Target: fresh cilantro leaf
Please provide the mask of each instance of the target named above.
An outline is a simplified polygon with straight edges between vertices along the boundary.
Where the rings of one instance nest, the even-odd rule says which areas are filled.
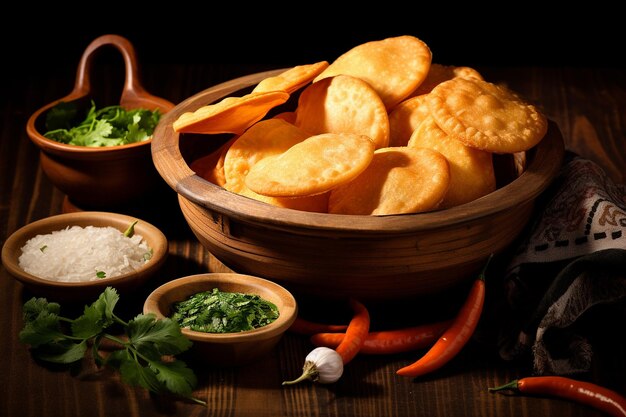
[[[113,309],[119,299],[119,294],[112,288],[108,286],[95,302],[84,308],[83,315],[74,320],[71,326],[73,336],[81,338],[89,338],[94,337],[110,326],[114,320]]]
[[[60,305],[57,303],[52,303],[48,302],[45,298],[37,298],[33,297],[23,305],[23,317],[26,322],[32,321],[38,317],[40,313],[45,312],[56,315],[60,314]]]
[[[95,302],[85,307],[82,315],[74,320],[59,316],[60,306],[56,303],[49,303],[44,298],[34,298],[25,303],[23,313],[25,324],[19,335],[20,341],[30,345],[33,356],[47,362],[68,364],[80,361],[86,353],[89,342],[92,342],[92,354],[98,366],[107,366],[119,370],[123,381],[135,385],[141,386],[155,393],[170,392],[179,395],[199,404],[206,405],[204,401],[192,397],[191,393],[198,379],[183,361],[163,362],[163,356],[180,353],[191,347],[191,342],[181,334],[179,326],[169,319],[159,320],[153,315],[139,315],[127,323],[118,318],[114,313],[114,308],[119,299],[118,291],[108,286]],[[98,351],[101,339],[105,337],[115,341],[121,345],[121,349],[115,351],[105,358]],[[128,341],[104,332],[108,327],[117,323],[124,327]],[[70,323],[71,335],[64,333],[63,323]]]
[[[146,131],[142,129],[136,124],[128,124],[128,132],[126,136],[127,143],[131,143],[140,142],[148,139],[150,136]]]
[[[120,138],[108,138],[114,128],[106,121],[97,119],[87,132],[80,134],[76,134],[75,138],[69,144],[91,147],[95,147],[106,146],[110,143],[108,146],[114,146],[122,143]]]
[[[115,317],[113,311],[116,305],[119,300],[119,295],[116,289],[111,287],[107,287],[102,294],[101,294],[96,302],[98,304],[98,308],[102,311],[104,316],[109,320],[113,320]]]
[[[32,347],[38,347],[42,345],[58,343],[60,341],[66,339],[66,335],[62,331],[60,327],[59,317],[55,314],[45,311],[41,311],[35,319],[27,321],[24,327],[19,334],[19,340],[23,343],[29,344]]]
[[[65,339],[59,343],[48,345],[45,351],[38,352],[37,356],[41,359],[48,362],[68,364],[76,362],[83,358],[87,349],[87,340],[82,340],[81,342],[77,343]]]
[[[222,292],[216,288],[211,291],[202,292],[193,295],[186,300],[174,304],[174,313],[171,318],[182,327],[187,327],[193,330],[211,333],[230,333],[250,330],[264,326],[276,320],[279,315],[278,308],[272,303],[256,295],[250,294]]]
[[[138,349],[142,349],[143,345],[148,344],[152,344],[161,355],[174,355],[182,352],[188,349],[193,344],[190,340],[183,336],[177,323],[168,318],[157,320],[154,314],[140,314],[128,323],[127,333],[130,341]]]
[[[95,120],[97,115],[95,102],[91,100],[91,106],[84,120],[78,125],[79,127],[84,126],[88,126],[92,125]]]
[[[141,355],[145,360],[150,361],[159,361],[164,355],[159,351],[158,347],[153,343],[143,343],[138,345],[133,345],[133,347],[139,355]]]
[[[101,312],[92,306],[85,308],[83,315],[74,320],[71,325],[72,333],[73,336],[81,338],[87,338],[94,337],[100,333],[106,327]]]
[[[112,368],[116,369],[120,369],[121,365],[126,361],[130,360],[134,360],[134,358],[130,356],[130,352],[126,349],[119,349],[121,350],[116,350],[112,352],[105,360],[106,365]]]
[[[158,380],[167,387],[169,391],[182,396],[191,396],[193,388],[197,382],[195,375],[182,360],[176,360],[171,362],[157,362],[151,361],[148,366],[154,371]]]
[[[99,335],[94,338],[94,341],[92,345],[92,355],[94,359],[95,364],[99,367],[102,367],[106,362],[106,358],[101,355],[99,351],[101,339],[105,336]]]
[[[96,111],[94,117],[98,119],[110,121],[113,126],[118,125],[122,125],[127,117],[125,112],[120,106],[115,105],[111,106],[108,106]]]
[[[69,132],[68,130],[64,129],[58,129],[56,130],[48,131],[43,135],[47,138],[61,143],[68,144],[74,139],[74,135]]]
[[[115,146],[144,141],[150,138],[161,116],[159,110],[136,109],[126,110],[117,105],[105,107],[97,110],[93,101],[84,119],[76,125],[69,122],[75,120],[76,110],[71,118],[68,110],[63,106],[51,109],[48,114],[52,122],[47,127],[48,131],[43,135],[48,138],[60,142],[80,146],[98,147],[105,146]]]
[[[153,392],[158,393],[165,391],[165,387],[159,380],[156,375],[156,372],[147,366],[143,366],[137,361],[129,358],[121,361],[120,371],[122,379],[126,382],[131,385],[141,386],[146,389]]]

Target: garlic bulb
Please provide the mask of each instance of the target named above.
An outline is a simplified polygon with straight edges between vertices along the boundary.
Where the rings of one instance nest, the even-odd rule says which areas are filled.
[[[323,384],[336,382],[341,376],[343,372],[343,359],[335,350],[325,347],[318,347],[311,351],[306,357],[302,375],[293,381],[285,381],[282,385],[288,385],[295,384],[308,379],[314,382],[318,382]]]

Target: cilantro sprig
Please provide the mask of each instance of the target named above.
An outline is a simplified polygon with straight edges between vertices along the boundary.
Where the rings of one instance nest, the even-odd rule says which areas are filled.
[[[74,102],[62,102],[54,106],[46,115],[46,125],[47,131],[44,136],[55,141],[67,144],[91,147],[101,147],[122,145],[144,141],[150,138],[159,120],[161,115],[159,110],[135,109],[127,110],[118,105],[110,106],[97,110],[93,100],[91,106],[84,119],[77,122],[78,110]]]
[[[50,363],[67,364],[78,362],[86,355],[90,341],[92,345],[91,352],[97,365],[110,367],[119,371],[124,382],[132,385],[139,386],[158,394],[167,392],[175,394],[205,406],[206,402],[193,397],[192,392],[197,383],[196,377],[191,369],[184,362],[172,357],[191,348],[192,342],[183,336],[177,323],[167,318],[160,320],[153,314],[139,314],[133,319],[127,322],[115,315],[114,308],[119,299],[118,291],[108,286],[95,302],[85,307],[82,315],[74,319],[67,318],[60,315],[60,305],[42,298],[33,298],[25,303],[23,309],[24,327],[18,335],[21,342],[30,345],[32,356]],[[102,339],[110,339],[122,347],[105,357],[98,352]],[[105,331],[113,325],[120,326],[124,329],[126,338],[113,335]]]

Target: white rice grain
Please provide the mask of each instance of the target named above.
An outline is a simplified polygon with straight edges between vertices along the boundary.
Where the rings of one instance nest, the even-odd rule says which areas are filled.
[[[139,269],[149,260],[151,253],[150,249],[141,236],[136,234],[129,238],[113,227],[73,226],[48,234],[35,236],[26,242],[22,249],[22,254],[19,258],[19,266],[25,271],[40,278],[65,282],[83,282],[104,279],[98,277],[98,273],[104,273],[105,279],[121,275]]]

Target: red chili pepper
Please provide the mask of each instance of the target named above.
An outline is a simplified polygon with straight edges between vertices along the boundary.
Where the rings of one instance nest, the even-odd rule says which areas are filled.
[[[438,369],[447,363],[458,354],[470,339],[477,325],[481,315],[485,297],[485,272],[489,263],[493,256],[492,254],[475,281],[461,309],[455,318],[452,324],[443,334],[425,355],[412,364],[402,368],[397,371],[397,375],[412,377],[417,377],[428,373]]]
[[[351,361],[355,357],[362,347],[367,337],[369,331],[370,321],[369,313],[365,306],[359,302],[353,299],[350,299],[350,305],[354,312],[354,314],[346,330],[345,337],[335,350],[342,358],[344,365]]]
[[[529,377],[512,381],[504,385],[493,388],[489,388],[490,393],[505,390],[511,390],[530,395],[545,395],[559,397],[587,405],[595,408],[615,417],[626,417],[626,399],[616,392],[592,383],[580,381],[566,377],[552,376],[541,376],[537,377]]]
[[[296,319],[290,327],[288,331],[295,333],[309,336],[317,333],[336,332],[343,332],[347,329],[348,325],[342,325],[319,323],[310,321],[297,317]]]
[[[370,332],[367,337],[359,353],[375,355],[393,354],[412,351],[426,348],[432,345],[438,338],[451,324],[452,320],[437,322],[413,327],[384,331]],[[322,346],[333,348],[337,347],[345,337],[345,333],[318,333],[311,336],[311,342],[317,346]]]

